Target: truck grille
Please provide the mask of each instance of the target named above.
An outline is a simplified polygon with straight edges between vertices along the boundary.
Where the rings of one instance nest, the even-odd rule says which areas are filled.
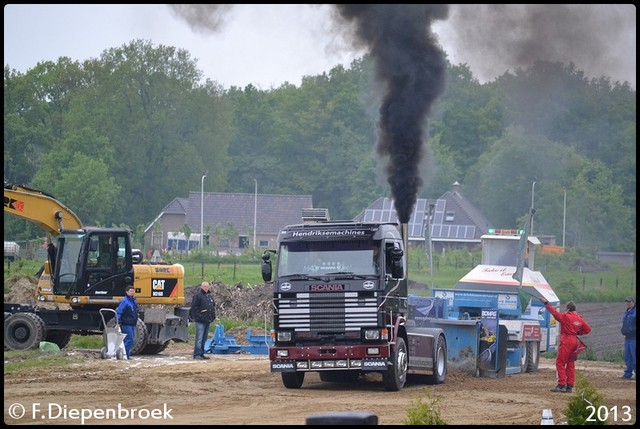
[[[298,332],[307,331],[315,331],[325,333],[339,333],[347,331],[357,331],[364,327],[377,327],[377,320],[378,292],[337,292],[335,293],[323,293],[313,294],[307,293],[279,294],[276,303],[279,327],[285,329],[292,329]]]

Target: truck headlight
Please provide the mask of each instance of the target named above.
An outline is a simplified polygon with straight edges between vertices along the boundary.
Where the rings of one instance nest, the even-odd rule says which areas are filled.
[[[292,333],[289,331],[278,331],[277,334],[277,341],[282,342],[288,342],[292,340]]]
[[[379,340],[380,338],[380,334],[379,330],[375,329],[377,330],[365,330],[364,335],[365,340]]]

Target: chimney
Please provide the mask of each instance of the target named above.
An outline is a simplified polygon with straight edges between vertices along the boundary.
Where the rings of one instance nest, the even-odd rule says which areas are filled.
[[[452,185],[452,193],[457,194],[455,195],[461,196],[460,187],[461,186],[458,181],[455,181]]]

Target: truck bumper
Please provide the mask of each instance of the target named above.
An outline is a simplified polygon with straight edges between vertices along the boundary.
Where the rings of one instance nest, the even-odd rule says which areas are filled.
[[[271,372],[319,371],[341,370],[386,371],[389,364],[389,346],[385,344],[372,344],[370,345],[342,346],[282,347],[270,347],[269,354],[271,365]]]

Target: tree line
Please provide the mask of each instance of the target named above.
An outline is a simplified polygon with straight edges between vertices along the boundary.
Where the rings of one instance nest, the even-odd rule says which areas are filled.
[[[381,89],[373,78],[371,58],[366,55],[352,62],[348,68],[339,65],[319,75],[305,76],[299,86],[287,83],[266,90],[253,86],[225,88],[204,75],[188,51],[137,39],[123,46],[104,50],[99,57],[79,62],[61,56],[56,62],[44,61],[23,73],[4,65],[4,180],[46,191],[72,209],[86,225],[126,226],[139,233],[172,200],[200,189],[202,175],[208,170],[204,191],[253,193],[256,179],[261,194],[312,194],[315,207],[328,207],[333,219],[353,218],[379,197],[390,197],[384,166],[387,162],[376,155],[376,130]],[[613,82],[606,76],[590,80],[574,64],[538,61],[529,67],[506,72],[492,81],[481,84],[466,64],[447,64],[447,90],[435,103],[428,125],[428,135],[420,170],[423,183],[418,198],[438,198],[457,181],[463,192],[497,228],[517,228],[523,225],[532,201],[532,184],[535,179],[535,234],[566,238],[566,246],[591,250],[636,251],[636,92],[628,82]],[[5,216],[5,240],[26,239],[42,236],[42,232],[30,224]]]

